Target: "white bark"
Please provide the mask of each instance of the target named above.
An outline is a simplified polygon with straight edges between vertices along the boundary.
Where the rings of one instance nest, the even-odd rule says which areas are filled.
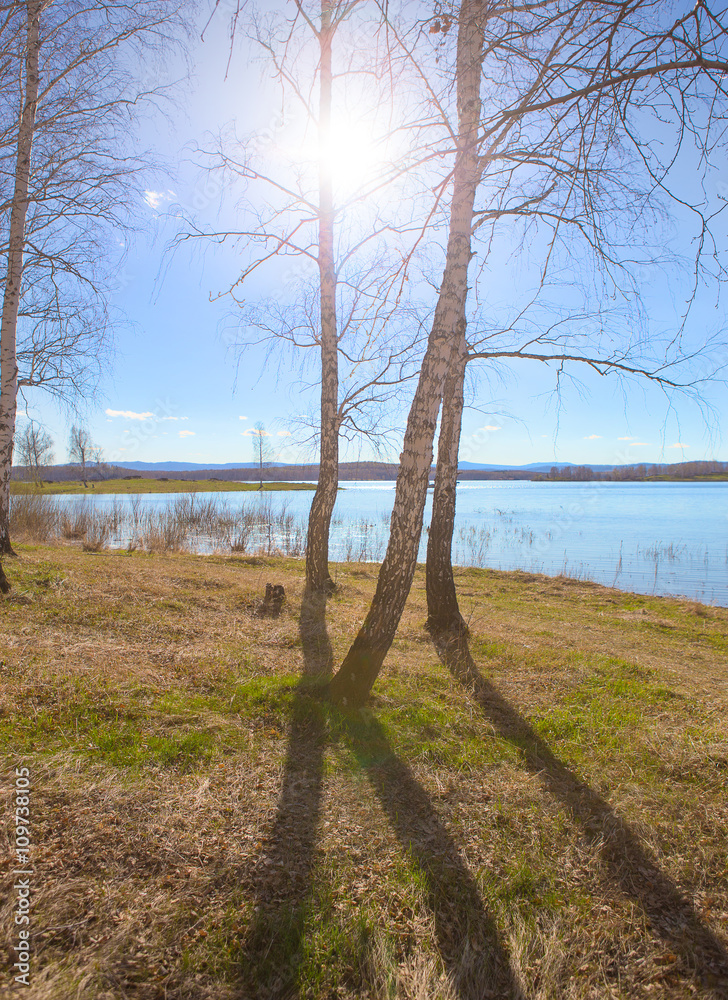
[[[319,477],[309,516],[306,557],[306,584],[309,589],[319,592],[334,588],[328,566],[329,529],[338,487],[339,418],[338,409],[338,348],[336,294],[336,272],[334,238],[334,213],[332,177],[325,153],[330,141],[332,89],[332,41],[334,30],[331,23],[331,0],[321,0],[320,59],[319,140],[321,152],[319,163],[319,237],[318,260],[320,279],[321,371],[320,444]]]
[[[457,61],[458,137],[446,262],[432,329],[407,425],[390,526],[390,540],[380,572],[376,592],[366,620],[330,687],[331,697],[338,703],[354,706],[364,703],[394,638],[409,591],[416,566],[430,468],[432,463],[434,433],[446,376],[464,335],[474,201],[482,170],[478,154],[478,136],[480,117],[480,89],[483,43],[482,5],[474,0],[463,0],[459,15]]]
[[[465,339],[463,335],[447,377],[444,389],[438,449],[438,457],[427,551],[426,574],[426,587],[428,610],[427,626],[432,633],[467,631],[467,627],[460,613],[452,569],[452,542],[456,505],[458,460],[464,397],[464,382],[467,356]]]
[[[11,551],[9,528],[9,495],[17,403],[18,374],[17,357],[17,324],[21,290],[26,221],[29,201],[28,196],[35,121],[38,100],[41,0],[28,0],[26,5],[27,19],[25,66],[25,93],[18,131],[14,190],[10,217],[7,270],[0,327],[0,555]]]

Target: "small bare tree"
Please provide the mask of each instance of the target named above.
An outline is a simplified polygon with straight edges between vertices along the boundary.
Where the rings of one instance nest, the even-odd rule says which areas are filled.
[[[84,488],[88,488],[88,482],[87,467],[91,464],[100,462],[100,449],[94,443],[88,429],[81,425],[74,424],[69,433],[69,443],[68,450],[70,463],[77,465]]]
[[[17,452],[19,464],[25,467],[32,481],[39,486],[43,486],[43,469],[53,463],[53,441],[49,433],[31,419],[23,428],[17,436]]]
[[[263,490],[264,469],[274,460],[275,456],[273,448],[269,440],[270,436],[262,422],[257,422],[250,432],[253,444],[253,452],[254,460],[258,468],[259,490]]]

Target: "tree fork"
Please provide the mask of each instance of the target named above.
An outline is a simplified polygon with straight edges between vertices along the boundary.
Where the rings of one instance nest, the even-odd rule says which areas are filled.
[[[480,88],[484,41],[481,2],[463,0],[459,13],[457,55],[458,146],[455,161],[446,262],[433,324],[408,419],[397,482],[387,551],[379,573],[376,592],[364,623],[328,690],[334,702],[353,709],[365,703],[394,638],[408,596],[415,570],[433,451],[434,434],[446,377],[465,335],[465,305],[467,298],[467,274],[470,261],[474,200],[483,169],[477,150],[480,115]]]

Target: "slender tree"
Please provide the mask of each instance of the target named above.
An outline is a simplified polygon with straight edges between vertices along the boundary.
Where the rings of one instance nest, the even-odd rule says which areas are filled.
[[[221,168],[246,181],[256,196],[242,210],[257,222],[226,233],[192,234],[239,239],[252,259],[231,291],[234,297],[250,274],[274,258],[296,258],[301,274],[288,288],[307,306],[307,279],[315,269],[317,286],[316,305],[306,317],[306,330],[312,330],[319,361],[317,438],[319,451],[319,477],[309,516],[306,555],[307,588],[324,593],[334,588],[328,564],[330,523],[338,489],[339,446],[342,432],[373,433],[378,421],[369,418],[405,379],[410,334],[392,341],[396,323],[386,326],[394,311],[401,310],[406,253],[397,252],[398,227],[383,209],[383,191],[402,177],[402,164],[381,163],[360,184],[343,183],[339,163],[347,140],[336,132],[346,101],[357,108],[358,120],[381,118],[386,102],[374,98],[391,84],[391,67],[377,64],[378,34],[382,22],[375,5],[366,5],[360,0],[296,0],[294,18],[283,20],[283,27],[253,28],[254,38],[264,51],[281,89],[282,113],[269,144],[253,139],[241,157],[237,135],[232,152],[221,151],[213,160]],[[298,346],[310,336],[302,337],[297,303],[281,319],[279,303],[260,303],[243,313],[241,345],[250,344],[250,329]],[[286,141],[300,150],[300,156],[282,169]],[[316,138],[316,152],[307,149],[312,130]],[[272,164],[263,155],[272,149],[278,154]],[[266,208],[255,213],[253,205],[260,204],[262,191]],[[343,387],[340,368],[347,370],[349,384]],[[380,128],[386,140],[388,123]],[[295,128],[303,117],[306,127]]]
[[[328,548],[330,525],[338,488],[339,443],[338,410],[338,346],[336,289],[337,281],[334,240],[334,209],[333,178],[325,153],[331,142],[331,113],[333,80],[332,47],[335,28],[332,21],[332,0],[321,0],[321,17],[317,35],[319,46],[319,149],[318,264],[320,279],[321,417],[319,468],[318,480],[309,515],[306,554],[306,580],[308,588],[317,591],[333,590],[334,585],[328,568]]]
[[[42,0],[29,0],[23,5],[26,25],[23,98],[16,145],[14,179],[7,240],[7,270],[5,280],[2,313],[0,321],[0,556],[12,552],[9,530],[9,493],[17,406],[18,372],[16,347],[17,341],[17,324],[22,290],[23,256],[25,247],[32,151],[39,92],[40,17],[43,6]]]
[[[81,425],[74,424],[69,433],[69,444],[68,448],[69,462],[78,466],[80,475],[84,488],[88,487],[87,467],[96,460],[99,450],[93,441],[90,433],[87,428]]]
[[[134,179],[143,164],[133,154],[129,143],[138,111],[158,93],[139,82],[138,69],[143,60],[152,67],[157,53],[185,29],[180,15],[184,0],[142,0],[133,4],[114,4],[100,0],[69,4],[54,0],[19,0],[3,5],[0,17],[0,249],[5,262],[0,341],[0,554],[11,552],[9,526],[9,488],[19,388],[43,388],[68,401],[93,389],[108,347],[109,317],[105,302],[112,281],[108,269],[118,263],[118,233],[129,226],[135,190]]]
[[[269,441],[269,435],[262,422],[257,422],[250,433],[252,439],[254,460],[258,468],[259,480],[259,489],[263,490],[264,471],[265,467],[273,460],[273,450]]]
[[[465,630],[457,599],[452,565],[452,544],[465,371],[468,363],[508,360],[537,361],[557,371],[557,387],[563,374],[587,366],[592,373],[657,384],[667,395],[696,395],[709,378],[696,374],[693,353],[682,350],[681,335],[658,339],[641,318],[641,278],[675,261],[660,243],[660,198],[691,206],[698,223],[695,275],[703,268],[702,254],[711,237],[701,198],[682,196],[669,172],[677,150],[651,156],[630,119],[655,106],[674,83],[684,96],[692,89],[691,70],[711,74],[711,45],[720,45],[724,29],[716,22],[693,49],[699,65],[690,67],[691,58],[683,59],[682,78],[671,82],[672,67],[665,65],[648,93],[636,100],[632,78],[629,89],[605,99],[596,74],[591,77],[594,92],[581,94],[577,105],[549,112],[549,128],[533,146],[519,144],[499,150],[499,165],[492,164],[487,204],[476,212],[476,227],[486,226],[482,261],[498,251],[498,227],[507,227],[507,239],[514,243],[514,225],[525,227],[521,243],[534,242],[534,231],[545,228],[549,234],[542,249],[540,291],[546,286],[549,269],[563,267],[564,258],[578,264],[582,274],[599,273],[601,285],[600,303],[591,315],[568,315],[553,321],[559,310],[552,305],[524,330],[528,308],[510,325],[470,337],[457,356],[444,397],[433,506],[427,550],[426,579],[429,629],[435,634]],[[562,44],[578,39],[594,59],[604,42],[612,11],[599,11],[600,32],[583,20],[584,4],[573,4]],[[629,306],[623,314],[601,307],[602,298],[621,298]],[[648,36],[648,50],[674,44],[669,33]],[[620,13],[630,29],[645,5],[636,4]],[[675,147],[683,146],[687,121],[684,116],[675,122]],[[707,155],[709,130],[705,122],[696,135],[701,155]],[[683,21],[671,27],[675,37],[685,42]],[[697,291],[693,286],[687,294],[686,315]],[[623,28],[617,20],[611,37],[614,42]],[[635,340],[633,330],[646,325],[645,334]],[[494,39],[489,52],[495,55],[502,40]],[[511,38],[507,39],[509,56],[516,62]],[[573,289],[562,289],[563,298],[573,297]],[[552,70],[545,59],[545,84]],[[712,345],[705,344],[701,353],[708,356]],[[619,69],[613,65],[609,71],[619,78]],[[557,13],[557,5],[541,5]],[[684,328],[685,315],[675,323]],[[525,57],[532,63],[533,49]]]

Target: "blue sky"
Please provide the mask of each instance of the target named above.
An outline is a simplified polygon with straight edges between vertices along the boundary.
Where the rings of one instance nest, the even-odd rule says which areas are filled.
[[[167,215],[172,205],[181,205],[205,225],[236,226],[235,192],[224,191],[195,165],[194,144],[205,145],[205,136],[236,118],[240,132],[274,135],[277,115],[257,64],[238,55],[225,80],[226,29],[219,21],[192,48],[194,77],[174,112],[144,124],[139,142],[154,145],[171,166],[149,178],[145,206],[149,226],[128,245],[111,304],[127,317],[117,330],[117,356],[96,401],[87,403],[80,414],[108,461],[246,462],[252,460],[251,426],[263,421],[280,461],[313,460],[316,455],[301,433],[298,416],[315,401],[315,391],[306,391],[287,357],[281,367],[260,348],[250,348],[239,367],[229,345],[236,335],[237,310],[229,297],[215,298],[238,278],[242,249],[188,241],[171,254],[166,250],[179,224]],[[555,404],[553,375],[535,362],[511,364],[509,378],[489,383],[481,372],[471,378],[470,407],[464,418],[461,458],[472,462],[515,464],[555,460],[589,464],[616,464],[713,458],[728,461],[728,450],[719,426],[728,427],[728,401],[720,387],[706,387],[705,395],[715,414],[707,422],[701,408],[686,400],[667,402],[659,390],[584,375],[581,388],[565,387],[559,405]],[[29,414],[46,424],[56,443],[56,461],[65,461],[68,429],[75,417],[36,394],[29,399]],[[719,330],[725,318],[707,295],[693,317],[694,337]],[[276,292],[279,275],[272,271],[246,286],[247,301]],[[675,323],[675,308],[661,289],[650,303],[667,330]],[[345,447],[343,459],[372,456],[367,445]],[[495,285],[504,279],[496,269],[491,274]],[[714,183],[719,186],[725,171],[718,169]]]

